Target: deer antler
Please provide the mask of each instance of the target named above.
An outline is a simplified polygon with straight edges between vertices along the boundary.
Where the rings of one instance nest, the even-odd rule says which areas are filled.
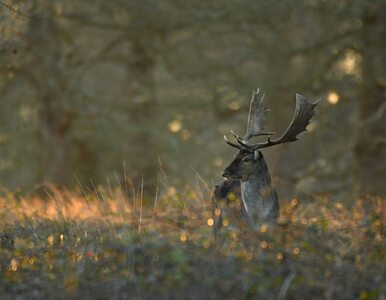
[[[240,150],[244,149],[246,147],[242,147],[244,146],[239,142],[241,144],[236,144],[232,142],[229,141],[225,135],[224,134],[224,138],[225,142],[231,146],[236,148]]]
[[[247,147],[248,141],[253,137],[266,135],[270,136],[276,134],[272,132],[262,132],[264,125],[265,117],[265,113],[269,111],[265,109],[263,102],[264,98],[264,93],[260,95],[260,90],[258,89],[252,92],[252,97],[249,110],[246,134],[242,137],[231,131],[231,133],[236,139],[239,145],[231,142],[224,136],[225,141],[230,145],[239,149],[243,149]]]
[[[265,109],[263,102],[265,94],[263,93],[259,100],[259,94],[260,90],[258,88],[257,91],[252,93],[252,97],[249,110],[247,126],[247,131],[243,138],[243,141],[249,141],[249,139],[255,136],[267,135],[271,135],[274,133],[265,133],[261,131],[264,129],[265,113],[269,111]]]
[[[244,147],[251,151],[269,147],[275,145],[284,143],[293,142],[299,139],[298,135],[303,132],[308,130],[306,128],[310,122],[311,118],[315,115],[315,107],[318,102],[312,103],[308,102],[306,98],[300,94],[296,94],[296,105],[294,114],[291,122],[289,126],[283,135],[279,139],[271,141],[269,136],[267,142],[263,143],[259,143],[252,145],[248,145],[244,143]]]

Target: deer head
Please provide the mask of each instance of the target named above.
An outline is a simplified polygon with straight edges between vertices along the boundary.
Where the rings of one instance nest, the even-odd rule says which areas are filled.
[[[256,172],[259,173],[267,169],[265,162],[262,155],[260,151],[251,152],[245,149],[241,149],[235,157],[229,166],[222,172],[222,176],[227,179],[246,181],[251,174]]]
[[[276,145],[286,143],[293,142],[299,139],[298,135],[305,131],[311,119],[315,114],[315,107],[318,102],[312,103],[308,102],[306,98],[296,93],[296,105],[294,114],[291,122],[288,128],[280,138],[273,140],[270,137],[276,133],[270,132],[263,132],[265,115],[267,111],[263,104],[264,94],[260,95],[259,90],[253,92],[250,107],[247,126],[247,131],[244,137],[240,137],[232,131],[231,132],[235,138],[237,143],[231,142],[224,136],[225,141],[231,146],[239,149],[239,153],[235,157],[229,166],[223,171],[222,176],[228,179],[237,179],[243,181],[247,180],[251,173],[259,173],[262,171],[267,171],[267,166],[259,149],[267,148]],[[251,144],[249,142],[251,138],[258,136],[269,136],[266,142]]]

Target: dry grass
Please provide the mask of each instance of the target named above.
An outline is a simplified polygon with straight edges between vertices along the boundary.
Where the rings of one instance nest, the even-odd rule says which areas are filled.
[[[296,198],[282,203],[281,217],[278,225],[261,224],[257,230],[251,231],[239,220],[230,217],[221,232],[219,244],[215,245],[212,235],[211,211],[208,191],[201,187],[189,188],[179,191],[173,187],[165,187],[153,197],[145,197],[140,188],[130,193],[118,186],[114,189],[109,187],[85,192],[60,191],[52,187],[49,198],[29,197],[16,199],[13,194],[5,194],[0,200],[0,230],[2,241],[0,264],[3,281],[0,285],[0,299],[12,299],[16,294],[22,299],[29,299],[34,292],[37,299],[48,298],[126,299],[137,298],[182,298],[189,299],[206,298],[323,299],[384,299],[385,292],[385,229],[386,205],[384,199],[373,197],[364,197],[357,200],[349,209],[340,203],[332,203],[326,198],[316,198],[307,204]]]

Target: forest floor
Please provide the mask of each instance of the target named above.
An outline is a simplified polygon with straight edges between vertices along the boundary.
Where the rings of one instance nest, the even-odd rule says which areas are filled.
[[[247,229],[243,223],[237,220],[237,212],[229,212],[216,244],[213,237],[213,222],[209,197],[197,189],[186,188],[182,192],[170,186],[163,193],[148,199],[135,192],[131,197],[120,188],[81,193],[51,190],[48,197],[35,196],[17,197],[13,194],[3,191],[0,197],[0,299],[385,299],[386,291],[385,265],[386,261],[385,233],[386,205],[385,200],[375,197],[365,197],[355,200],[349,208],[338,202],[330,202],[328,197],[316,197],[312,200],[292,199],[282,201],[281,216],[277,225],[262,224],[255,230]]]

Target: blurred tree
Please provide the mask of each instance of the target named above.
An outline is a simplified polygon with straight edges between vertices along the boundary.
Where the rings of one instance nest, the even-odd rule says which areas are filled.
[[[386,172],[386,164],[383,159],[386,157],[386,59],[385,55],[386,43],[386,1],[374,1],[368,2],[364,1],[361,15],[362,27],[360,34],[360,52],[362,57],[361,68],[362,72],[361,77],[363,81],[360,87],[360,117],[357,141],[355,149],[358,165],[357,167],[358,177],[361,192],[368,192],[379,195],[386,196],[386,188],[385,184]]]
[[[36,90],[36,96],[35,101],[38,108],[38,113],[39,129],[41,145],[40,149],[41,173],[41,179],[45,181],[54,182],[61,185],[67,182],[69,149],[67,135],[75,114],[72,110],[69,102],[68,73],[66,69],[66,57],[63,49],[60,30],[57,24],[54,12],[54,3],[51,1],[39,0],[34,0],[32,10],[36,12],[35,17],[29,19],[29,24],[26,33],[26,43],[29,50],[23,65],[19,71],[29,74],[29,78],[33,83]],[[45,9],[40,9],[43,4]]]
[[[372,175],[384,179],[384,164],[375,164],[383,151],[384,69],[382,30],[384,22],[382,1],[304,1],[237,1],[227,2],[216,0],[182,3],[176,0],[157,1],[149,0],[79,2],[59,0],[35,0],[27,4],[17,1],[6,2],[33,17],[16,18],[19,25],[18,33],[1,39],[4,45],[12,41],[20,50],[10,65],[8,57],[2,60],[2,95],[6,105],[1,113],[4,125],[0,132],[6,138],[0,139],[0,152],[3,158],[0,167],[0,178],[26,187],[41,179],[65,183],[73,182],[70,176],[74,173],[84,180],[92,179],[99,183],[115,172],[120,172],[124,160],[130,177],[139,178],[143,175],[147,183],[154,184],[157,176],[159,155],[166,171],[178,183],[190,182],[195,173],[188,166],[194,167],[206,178],[219,178],[220,170],[233,155],[232,150],[223,145],[222,136],[232,128],[240,132],[244,130],[249,91],[258,86],[267,91],[267,105],[273,109],[268,121],[270,129],[280,132],[289,122],[296,92],[304,94],[311,99],[327,96],[327,101],[320,102],[318,118],[311,129],[313,135],[296,144],[274,148],[267,156],[284,192],[290,194],[296,188],[303,193],[334,193],[338,198],[341,191],[351,191],[355,179],[369,191],[379,193],[383,190],[382,183],[367,180]],[[4,17],[12,28],[15,16],[10,12]],[[378,137],[373,144],[366,139],[374,135]],[[29,175],[22,180],[17,175],[21,173]],[[19,149],[29,149],[23,157]],[[31,117],[26,119],[26,110]],[[375,147],[361,147],[370,144]]]

